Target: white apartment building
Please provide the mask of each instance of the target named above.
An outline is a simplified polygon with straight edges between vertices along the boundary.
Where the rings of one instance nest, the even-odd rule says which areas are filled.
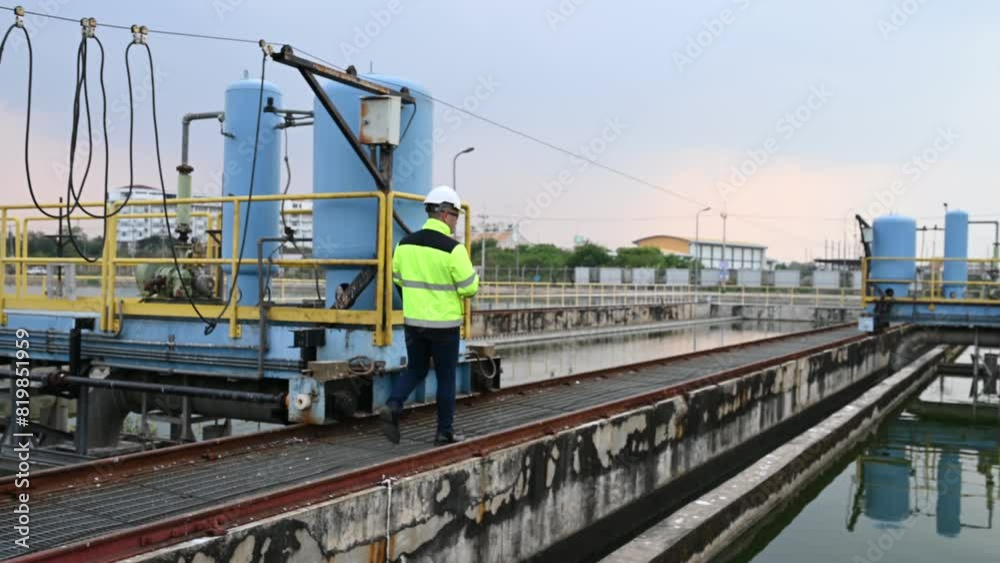
[[[285,221],[288,227],[294,230],[294,235],[296,239],[312,239],[313,233],[312,201],[306,200],[301,201],[285,201],[284,205]],[[311,242],[304,245],[311,247]]]
[[[159,189],[146,186],[137,185],[133,187],[130,202],[139,204],[131,204],[124,209],[118,217],[117,242],[134,244],[144,239],[155,236],[176,235],[175,205],[167,207],[171,214],[170,225],[174,232],[169,234],[163,217],[162,200],[162,193]],[[313,235],[312,201],[287,201],[284,208],[287,225],[295,230],[296,239],[311,239]],[[219,203],[195,204],[191,205],[192,219],[192,238],[205,242],[210,217],[215,218],[220,216],[222,207]],[[122,187],[110,193],[109,198],[112,202],[123,201],[128,195],[128,187]],[[168,192],[167,199],[174,199],[176,195]],[[127,215],[144,215],[144,217],[131,218]]]
[[[158,189],[147,186],[135,185],[132,189],[130,205],[126,206],[118,216],[117,239],[119,243],[134,243],[153,236],[165,236],[169,234],[163,217],[162,192]],[[192,204],[192,237],[201,241],[205,240],[209,217],[213,217],[221,212],[221,205],[217,203]],[[112,191],[109,195],[110,202],[125,201],[130,189],[126,186]],[[176,231],[176,220],[173,216],[169,219],[171,227]],[[173,205],[167,208],[172,216],[176,211]],[[148,215],[140,218],[128,218],[128,215]],[[168,192],[167,199],[174,199],[176,195]]]

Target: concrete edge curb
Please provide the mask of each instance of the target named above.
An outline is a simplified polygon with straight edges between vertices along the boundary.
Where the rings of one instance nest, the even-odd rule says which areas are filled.
[[[946,346],[937,346],[903,369],[879,382],[857,399],[816,425],[767,455],[735,476],[645,531],[603,559],[600,563],[627,563],[673,561],[702,562],[720,555],[731,542],[755,526],[789,497],[805,488],[837,459],[852,447],[912,395],[914,391],[934,374],[933,366],[945,355]]]

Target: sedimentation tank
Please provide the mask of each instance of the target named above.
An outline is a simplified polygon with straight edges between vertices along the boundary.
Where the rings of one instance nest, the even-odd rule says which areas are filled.
[[[915,257],[916,253],[916,223],[912,218],[900,216],[884,216],[874,219],[873,226],[872,260],[869,274],[875,285],[883,294],[890,291],[894,297],[906,297],[909,293],[909,284],[916,279]],[[876,280],[892,280],[883,283]],[[893,258],[892,260],[878,258]]]
[[[223,196],[247,196],[250,192],[253,177],[253,196],[276,195],[280,192],[281,137],[277,128],[281,120],[277,114],[262,111],[271,98],[275,107],[282,107],[282,93],[273,83],[263,81],[263,98],[261,94],[262,80],[247,78],[235,82],[226,89],[225,95],[223,192]],[[241,203],[239,230],[235,237],[237,245],[243,244],[242,260],[237,277],[238,300],[232,301],[241,305],[257,305],[259,301],[257,271],[258,241],[262,238],[279,237],[280,203],[276,201],[262,202],[256,201],[251,204]],[[223,206],[222,257],[229,259],[234,255],[233,226],[234,207],[228,204]],[[265,257],[271,254],[277,243],[266,243],[263,248]],[[260,131],[257,135],[257,116],[260,115]],[[255,139],[257,144],[255,173],[254,168]],[[225,266],[224,271],[229,272],[230,266]],[[230,281],[225,289],[229,291]]]
[[[942,268],[943,294],[944,298],[961,298],[965,295],[968,276],[968,262],[964,260],[968,257],[969,217],[967,212],[959,210],[953,210],[946,213],[945,222],[944,253],[945,260]]]

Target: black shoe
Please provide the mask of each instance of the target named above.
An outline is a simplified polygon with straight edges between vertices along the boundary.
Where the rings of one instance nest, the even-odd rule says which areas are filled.
[[[437,432],[434,443],[437,445],[446,445],[461,442],[465,440],[465,436],[460,434],[456,434],[453,432],[449,433],[445,433]]]
[[[394,444],[398,444],[401,438],[399,426],[399,413],[387,405],[382,407],[379,411],[379,417],[381,421],[383,433],[388,440]]]

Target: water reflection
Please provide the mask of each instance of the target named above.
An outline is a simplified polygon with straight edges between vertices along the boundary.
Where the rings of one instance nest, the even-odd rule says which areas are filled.
[[[505,346],[501,345],[499,351],[503,358],[504,374],[503,386],[508,386],[650,360],[769,337],[809,329],[808,323],[785,323],[740,321],[673,329],[647,333],[589,337],[563,341]]]
[[[914,518],[933,518],[937,535],[953,538],[959,537],[963,528],[992,529],[996,478],[992,472],[998,465],[998,429],[989,427],[969,427],[924,420],[905,414],[888,424],[875,445],[867,449],[856,461],[857,474],[854,480],[857,489],[848,530],[853,530],[861,513],[884,528],[901,527]],[[984,512],[972,511],[977,515],[984,514],[986,519],[979,521],[962,521],[963,502],[969,505],[979,502]]]
[[[859,563],[890,562],[996,562],[1000,557],[1000,533],[992,526],[1000,476],[1000,425],[995,421],[962,423],[921,419],[906,410],[881,425],[873,439],[860,452],[778,517],[771,527],[762,529],[747,552],[729,555],[732,560],[762,562],[810,561],[814,563],[840,561]]]

